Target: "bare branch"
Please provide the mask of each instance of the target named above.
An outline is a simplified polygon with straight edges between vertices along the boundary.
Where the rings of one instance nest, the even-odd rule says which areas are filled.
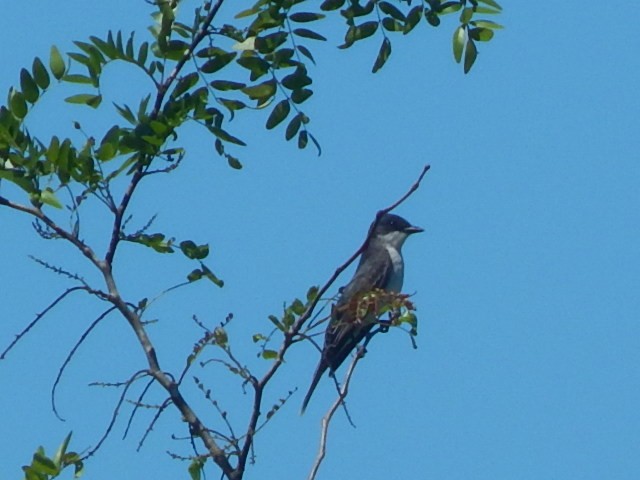
[[[57,274],[65,276],[70,279],[78,282],[90,289],[89,285],[84,278],[77,274],[73,273],[63,269],[64,268],[54,266],[43,260],[36,257],[32,255],[27,256],[32,260],[45,268],[50,270]]]
[[[144,388],[138,398],[132,411],[128,421],[122,438],[125,439],[128,434],[130,428],[133,420],[137,411],[150,387],[154,384],[155,380],[151,379]]]
[[[50,395],[51,397],[51,403],[52,409],[57,418],[62,421],[66,421],[59,415],[55,401],[55,396],[56,390],[63,373],[70,362],[75,353],[94,328],[110,313],[114,311],[116,307],[111,307],[97,317],[85,331],[73,347],[65,359],[62,365],[59,369],[54,383],[52,387]]]
[[[136,451],[140,451],[146,439],[153,429],[155,424],[162,414],[171,403],[171,399],[167,398],[159,408],[149,425],[145,431],[139,442]]]
[[[329,425],[333,416],[339,407],[344,404],[344,401],[348,393],[350,382],[356,366],[360,359],[364,356],[365,350],[365,346],[359,347],[356,354],[348,369],[342,388],[339,391],[339,396],[321,421],[321,434],[319,451],[307,480],[315,480],[317,474],[321,464],[326,455],[326,446],[327,442]]]
[[[105,431],[105,432],[98,442],[95,447],[90,450],[87,454],[82,457],[82,460],[85,460],[90,457],[94,455],[99,449],[110,433],[113,427],[118,416],[119,410],[123,403],[127,392],[130,387],[137,379],[144,372],[138,371],[129,378],[124,384],[124,388],[122,393],[119,399],[113,412],[111,420]]]
[[[87,290],[86,286],[77,286],[68,289],[60,295],[41,312],[37,314],[35,318],[19,333],[9,345],[0,355],[0,360],[3,360],[5,357],[21,339],[23,337],[52,309],[70,293],[80,290]]]
[[[15,210],[37,217],[37,210],[35,207],[31,207],[24,205],[15,203],[9,200],[4,197],[0,196],[0,205],[3,205]]]

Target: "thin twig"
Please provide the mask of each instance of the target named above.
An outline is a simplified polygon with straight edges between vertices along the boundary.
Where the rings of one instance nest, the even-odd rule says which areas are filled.
[[[167,398],[159,408],[143,435],[139,441],[136,451],[140,451],[146,439],[150,434],[157,421],[158,421],[161,415],[165,410],[171,403],[171,398]]]
[[[131,426],[136,413],[137,413],[138,409],[142,403],[143,400],[150,387],[155,383],[155,379],[151,379],[143,389],[138,398],[132,411],[126,426],[122,439],[124,439],[127,437],[129,430]]]
[[[134,374],[125,382],[125,386],[113,412],[111,420],[104,433],[94,448],[93,448],[86,454],[80,460],[85,460],[90,457],[94,455],[99,449],[110,433],[113,427],[118,416],[119,410],[123,403],[127,392],[131,385],[136,381],[138,376],[143,372],[138,371]]]
[[[350,382],[356,366],[358,362],[364,355],[365,350],[364,346],[359,348],[353,360],[350,365],[337,399],[323,418],[321,422],[321,430],[320,445],[318,453],[307,480],[315,480],[317,474],[321,464],[326,455],[326,447],[328,435],[328,429],[332,418],[340,406],[344,404],[344,401],[348,393]]]
[[[60,295],[41,312],[37,314],[35,318],[21,331],[0,355],[0,360],[3,360],[5,357],[21,339],[53,308],[69,294],[75,291],[82,290],[87,290],[87,288],[83,286],[76,286],[68,289]]]
[[[66,421],[59,415],[55,401],[55,396],[57,387],[65,370],[75,353],[91,332],[107,315],[114,311],[116,307],[111,307],[97,317],[84,332],[68,354],[58,372],[50,393],[52,410],[57,418],[62,421]]]

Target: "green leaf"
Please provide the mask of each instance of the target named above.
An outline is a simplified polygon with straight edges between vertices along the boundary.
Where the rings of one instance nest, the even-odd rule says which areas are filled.
[[[217,277],[208,267],[201,262],[201,268],[204,276],[217,286],[221,288],[224,286],[224,282]]]
[[[111,32],[109,32],[109,41],[105,41],[95,36],[90,36],[89,38],[91,41],[103,54],[112,59],[118,58],[118,52],[113,41]]]
[[[60,472],[59,467],[58,469],[52,460],[45,456],[42,452],[39,451],[34,454],[32,462],[32,468],[37,472],[41,474],[48,475],[52,475],[57,476]]]
[[[318,33],[308,29],[302,28],[298,28],[293,30],[293,33],[298,36],[305,38],[323,41],[327,41],[326,37],[325,37]]]
[[[298,132],[302,124],[302,120],[301,115],[304,115],[299,113],[291,119],[286,129],[285,136],[287,141],[291,140]]]
[[[209,253],[209,248],[208,244],[196,245],[192,240],[187,240],[180,243],[180,248],[182,252],[187,258],[192,259],[201,260],[207,257]]]
[[[397,7],[386,1],[383,1],[378,3],[379,8],[386,14],[403,23],[407,20],[405,16]]]
[[[422,4],[411,9],[408,13],[404,29],[404,34],[409,33],[419,22],[422,16],[423,10],[424,10]]]
[[[48,88],[50,84],[50,77],[43,63],[40,58],[36,57],[33,62],[32,69],[33,77],[36,83],[40,88],[44,90]]]
[[[57,47],[53,46],[52,45],[50,55],[50,69],[54,77],[58,80],[62,78],[65,72],[66,67],[63,59]]]
[[[18,171],[12,170],[8,170],[0,169],[0,179],[4,179],[13,183],[28,193],[33,193],[35,190],[35,188],[32,181],[25,177],[23,173]]]
[[[286,42],[289,33],[282,31],[259,37],[255,38],[255,49],[261,53],[266,54],[274,52],[279,46]]]
[[[126,43],[126,56],[130,59],[134,59],[134,50],[133,41],[134,39],[133,32]]]
[[[315,60],[313,56],[309,50],[303,45],[297,45],[297,50],[301,53],[306,57],[315,65]]]
[[[216,57],[221,55],[225,55],[229,52],[220,48],[210,46],[212,47],[207,47],[203,48],[196,53],[197,58],[207,58]]]
[[[102,95],[84,94],[77,94],[66,98],[65,101],[69,103],[76,104],[85,104],[93,108],[97,108],[100,104],[102,100]]]
[[[390,17],[386,17],[382,19],[382,24],[385,29],[389,31],[404,31],[404,24]]]
[[[465,28],[461,25],[454,31],[453,38],[453,52],[456,63],[460,63],[462,56],[463,51],[466,38]]]
[[[49,186],[45,190],[41,191],[40,196],[40,200],[44,203],[59,209],[63,209],[63,206],[59,200],[58,200],[53,191]]]
[[[303,149],[307,146],[308,140],[308,134],[306,130],[303,130],[299,132],[298,139],[298,147],[299,149]]]
[[[464,70],[463,68],[465,74],[469,72],[473,65],[476,59],[477,55],[477,50],[475,44],[472,39],[469,38],[466,45],[464,63]]]
[[[272,59],[272,64],[274,69],[281,68],[285,68],[293,66],[297,64],[296,60],[292,60],[294,53],[294,49],[285,47],[280,49],[273,53]]]
[[[324,14],[315,13],[307,12],[300,12],[289,15],[289,20],[294,22],[303,23],[310,22],[318,20],[325,18]]]
[[[53,461],[56,466],[60,467],[63,458],[66,453],[69,444],[72,436],[72,432],[69,433],[65,438],[62,443],[58,448],[53,458]]]
[[[221,80],[215,80],[210,83],[211,87],[217,90],[223,91],[234,90],[239,90],[246,87],[245,83]]]
[[[493,38],[494,34],[493,30],[487,28],[483,28],[477,27],[479,28],[473,28],[469,29],[469,36],[473,39],[479,41],[489,41]]]
[[[500,14],[501,11],[486,7],[479,6],[475,8],[475,13],[488,14],[497,15],[495,14]]]
[[[291,74],[286,76],[281,80],[281,84],[286,88],[292,90],[297,90],[305,87],[311,84],[312,82],[311,78],[307,76],[307,71],[305,67],[301,65],[297,67],[295,71]]]
[[[388,59],[391,53],[391,43],[389,39],[385,37],[380,48],[379,52],[371,72],[375,73],[381,69],[384,65]]]
[[[438,14],[444,15],[452,13],[459,11],[462,7],[462,3],[455,1],[452,1],[442,4],[438,10]]]
[[[70,74],[68,75],[64,75],[62,78],[63,81],[71,83],[86,84],[92,85],[96,82],[90,77],[84,75],[78,74]]]
[[[252,335],[252,340],[255,344],[256,343],[260,341],[264,341],[268,338],[263,335],[258,333],[256,334]]]
[[[140,47],[138,52],[138,56],[137,63],[142,66],[145,64],[148,56],[149,45],[148,42],[143,42]]]
[[[120,115],[131,124],[135,125],[137,122],[133,113],[131,109],[126,105],[122,107],[114,103],[113,105],[114,105]]]
[[[236,56],[238,52],[228,52],[226,53],[217,55],[206,62],[201,66],[201,71],[208,74],[213,73],[221,69],[231,62]]]
[[[247,17],[252,16],[261,11],[261,2],[256,3],[253,7],[242,11],[238,13],[233,17],[237,19],[238,19]]]
[[[165,235],[161,233],[149,234],[139,233],[141,234],[130,235],[126,237],[126,240],[132,242],[141,244],[151,248],[160,253],[174,253],[174,249],[172,247],[174,239],[165,240]]]
[[[317,297],[319,292],[319,287],[317,286],[313,286],[308,289],[306,296],[307,302],[310,303],[314,301]]]
[[[460,15],[460,23],[464,25],[468,24],[472,17],[474,13],[474,8],[470,7],[468,7],[463,9],[462,13]]]
[[[266,360],[273,360],[278,358],[278,352],[274,350],[264,350],[262,353],[262,358]]]
[[[279,330],[284,330],[284,328],[281,322],[280,321],[277,317],[273,315],[269,315],[268,318]]]
[[[269,80],[259,84],[243,88],[242,92],[246,94],[249,98],[263,102],[271,97],[275,94],[276,90],[276,84],[274,80]]]
[[[237,110],[240,110],[246,108],[246,104],[238,100],[222,98],[220,98],[217,100],[232,112],[232,113]]]
[[[302,315],[305,312],[306,308],[302,301],[301,300],[296,298],[289,307],[294,314],[298,316]]]
[[[270,64],[264,60],[256,56],[252,56],[252,55],[248,53],[246,57],[244,53],[243,56],[237,60],[237,63],[243,67],[251,71],[251,81],[254,81],[262,76],[268,72],[270,67]]]
[[[189,46],[186,42],[179,40],[170,40],[164,49],[161,49],[161,53],[163,57],[168,59],[177,61],[182,59],[185,55],[189,47]],[[160,42],[157,44],[160,45]]]
[[[335,10],[340,8],[344,5],[345,1],[346,0],[326,0],[321,4],[320,9],[324,11],[330,11]]]
[[[203,276],[203,272],[199,269],[195,269],[187,275],[187,280],[190,282],[194,282],[200,280]]]
[[[492,21],[486,20],[477,20],[470,22],[472,25],[483,28],[496,29],[501,29],[505,28],[502,25]]]
[[[428,23],[434,27],[438,27],[440,25],[441,21],[439,16],[432,10],[425,12],[425,17]]]
[[[197,72],[192,72],[179,79],[171,95],[173,99],[178,97],[194,86],[198,83],[199,76]]]
[[[231,155],[227,154],[225,154],[227,160],[230,167],[237,170],[242,169],[243,167],[239,160]]]
[[[165,136],[169,131],[171,128],[170,126],[163,122],[158,120],[152,120],[149,124],[149,125],[155,134],[159,136]]]
[[[369,37],[373,35],[377,30],[379,22],[375,21],[368,21],[356,27],[355,28],[354,36],[354,40],[361,40]]]
[[[114,158],[117,152],[116,148],[113,144],[109,143],[105,143],[100,146],[96,152],[96,158],[101,161],[108,161]]]
[[[266,125],[266,129],[273,129],[279,124],[286,119],[290,112],[290,105],[289,100],[285,99],[276,104],[270,115],[267,120]]]
[[[238,145],[242,146],[246,146],[245,142],[233,136],[221,128],[212,126],[208,126],[209,130],[218,138],[224,141]]]
[[[10,95],[9,100],[9,104],[11,111],[15,117],[19,119],[23,119],[27,115],[28,111],[27,105],[24,96],[21,92],[12,89]]]
[[[502,10],[502,8],[496,1],[492,0],[477,0],[481,3],[483,3],[492,7],[496,9],[497,10]]]
[[[291,98],[294,103],[299,104],[304,103],[302,102],[306,101],[311,95],[312,97],[313,91],[310,89],[303,88],[305,89],[294,90],[291,95]]]
[[[201,475],[206,459],[198,458],[194,458],[189,465],[188,470],[191,480],[201,480]]]

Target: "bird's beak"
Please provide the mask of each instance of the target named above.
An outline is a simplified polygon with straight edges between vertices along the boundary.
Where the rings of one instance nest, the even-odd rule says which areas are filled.
[[[405,228],[404,231],[407,234],[411,234],[424,232],[424,229],[416,226],[412,226]]]

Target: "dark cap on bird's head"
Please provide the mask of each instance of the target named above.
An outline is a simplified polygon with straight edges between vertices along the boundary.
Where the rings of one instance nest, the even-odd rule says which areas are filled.
[[[384,235],[393,232],[401,232],[408,235],[425,231],[419,227],[411,225],[406,219],[394,214],[386,213],[380,218],[375,226],[375,231],[373,232],[377,235]]]

